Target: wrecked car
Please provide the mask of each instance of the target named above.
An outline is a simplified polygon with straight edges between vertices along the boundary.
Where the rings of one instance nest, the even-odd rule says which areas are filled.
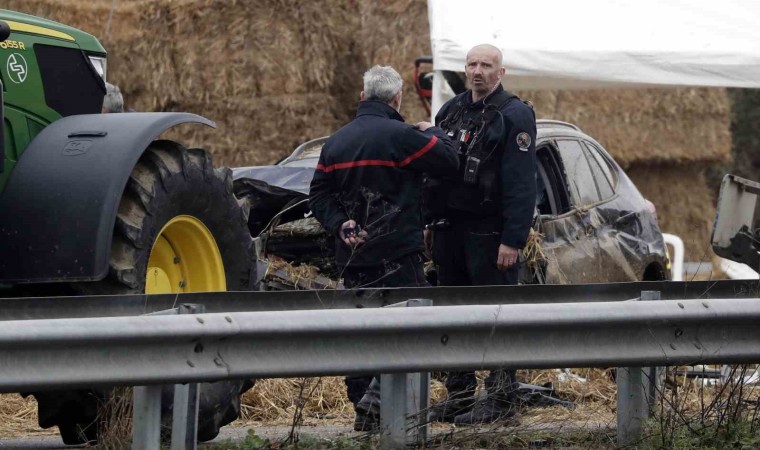
[[[521,256],[521,283],[562,284],[669,280],[669,263],[663,238],[658,226],[654,205],[643,197],[625,173],[601,145],[573,124],[551,120],[537,120],[537,192],[536,211],[531,237]],[[249,229],[255,239],[260,260],[259,275],[263,289],[322,288],[339,288],[339,272],[334,263],[334,238],[328,235],[311,215],[308,206],[309,187],[323,143],[328,138],[324,137],[302,144],[290,155],[274,165],[238,168],[233,171],[235,194],[250,203]]]

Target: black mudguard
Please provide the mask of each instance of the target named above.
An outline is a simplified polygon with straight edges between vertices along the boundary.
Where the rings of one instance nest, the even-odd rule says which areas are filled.
[[[69,116],[47,126],[30,144],[20,158],[0,198],[0,283],[28,283],[100,280],[107,275],[110,249],[117,210],[123,192],[133,168],[148,145],[167,129],[182,123],[199,123],[215,128],[215,123],[197,115],[186,113],[125,113]]]

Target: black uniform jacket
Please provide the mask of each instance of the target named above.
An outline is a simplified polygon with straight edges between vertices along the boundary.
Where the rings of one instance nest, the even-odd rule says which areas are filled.
[[[422,172],[443,176],[457,174],[458,159],[452,143],[440,128],[434,127],[422,132],[403,122],[403,118],[387,104],[379,101],[360,101],[355,119],[332,135],[324,145],[311,185],[309,205],[312,212],[329,233],[336,237],[336,261],[339,266],[363,267],[378,266],[411,253],[422,251],[424,246],[422,234],[423,224],[420,207]],[[354,219],[366,234],[365,243],[353,249],[338,238],[339,227],[349,219]]]
[[[484,145],[486,149],[494,148],[493,157],[483,162],[482,173],[495,172],[495,182],[488,193],[480,186],[464,183],[462,168],[460,175],[445,182],[450,183],[446,206],[449,220],[477,220],[494,221],[501,234],[501,243],[519,249],[525,247],[534,212],[536,199],[536,157],[535,153],[536,123],[533,109],[514,96],[499,108],[501,114],[487,127]],[[488,97],[477,102],[472,102],[471,90],[467,90],[444,104],[436,116],[436,124],[440,124],[458,103],[465,105],[465,114],[476,115],[481,112]],[[489,97],[503,91],[501,84]]]

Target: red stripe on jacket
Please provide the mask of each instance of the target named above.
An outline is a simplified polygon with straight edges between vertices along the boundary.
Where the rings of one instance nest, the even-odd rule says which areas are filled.
[[[415,160],[421,157],[433,148],[438,140],[437,136],[433,136],[425,146],[400,162],[396,162],[391,160],[361,160],[334,164],[327,166],[320,164],[316,165],[316,169],[327,173],[337,170],[347,169],[356,167],[371,166],[399,167],[405,167]]]

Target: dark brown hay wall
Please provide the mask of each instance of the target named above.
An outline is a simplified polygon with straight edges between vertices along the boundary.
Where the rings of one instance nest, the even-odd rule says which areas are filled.
[[[217,130],[188,126],[170,135],[188,144],[209,148],[218,163],[235,166],[271,163],[286,155],[302,141],[329,134],[352,118],[358,98],[363,70],[374,64],[391,64],[405,77],[405,93],[401,113],[410,121],[427,120],[413,89],[412,72],[414,57],[430,53],[426,0],[330,0],[307,2],[292,0],[119,0],[112,11],[110,0],[5,0],[3,7],[63,22],[97,35],[109,52],[109,80],[121,86],[128,107],[141,111],[189,111],[216,120]],[[687,244],[688,259],[697,259],[707,250],[713,198],[705,182],[704,171],[710,165],[731,159],[731,107],[725,89],[666,89],[587,91],[526,91],[519,94],[535,103],[538,117],[573,121],[608,149],[660,211],[663,231],[679,233]]]

